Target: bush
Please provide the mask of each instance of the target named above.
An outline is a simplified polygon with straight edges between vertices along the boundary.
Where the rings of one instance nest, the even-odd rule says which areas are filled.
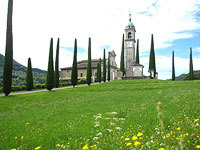
[[[24,86],[12,86],[12,91],[19,91],[26,90],[26,87]]]
[[[46,88],[46,84],[36,84],[34,87],[34,89],[45,89]]]
[[[84,78],[83,78],[79,80],[78,79],[78,84],[86,84],[87,82],[88,81]]]
[[[65,82],[59,83],[59,87],[67,86],[71,85],[71,84],[70,80],[69,82]]]

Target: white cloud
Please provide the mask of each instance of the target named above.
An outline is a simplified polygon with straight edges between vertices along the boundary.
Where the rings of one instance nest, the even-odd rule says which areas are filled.
[[[134,0],[126,0],[122,1],[110,0],[103,0],[99,1],[95,0],[75,0],[71,1],[67,0],[19,0],[14,1],[13,18],[14,54],[14,59],[26,66],[28,57],[31,57],[32,61],[32,66],[46,70],[48,58],[50,39],[52,36],[54,39],[54,55],[56,48],[56,41],[59,36],[60,38],[60,45],[67,47],[74,47],[74,39],[77,38],[78,47],[86,49],[88,48],[88,38],[92,37],[92,58],[96,58],[103,57],[103,52],[101,47],[104,45],[110,45],[112,49],[114,49],[117,55],[117,59],[118,67],[120,62],[121,42],[125,27],[128,23],[128,14],[130,10],[132,13],[132,20],[136,28],[136,38],[140,38],[140,49],[141,55],[149,52],[150,46],[151,34],[154,33],[155,49],[166,47],[170,47],[175,39],[190,38],[194,36],[191,31],[198,29],[200,29],[200,24],[194,17],[196,12],[198,11],[197,4],[200,4],[199,0],[184,0],[184,4],[182,0],[142,0],[138,1]],[[5,49],[6,22],[7,8],[7,0],[1,0],[0,3],[0,53],[5,54]],[[60,49],[60,67],[70,66],[72,64],[73,54],[63,49]],[[78,60],[87,59],[87,53],[78,54]],[[167,68],[164,63],[156,65],[162,68]],[[148,61],[145,67],[148,68]]]

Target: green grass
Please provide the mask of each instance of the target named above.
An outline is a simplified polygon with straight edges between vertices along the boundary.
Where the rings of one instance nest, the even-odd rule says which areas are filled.
[[[44,92],[20,95],[15,95],[7,97],[0,97],[0,149],[8,150],[14,148],[21,150],[33,149],[40,145],[43,150],[63,149],[57,144],[64,144],[66,149],[82,149],[87,143],[89,147],[96,144],[97,148],[108,149],[133,149],[134,145],[130,146],[126,146],[128,142],[134,144],[134,142],[125,141],[125,138],[130,137],[139,132],[143,133],[143,138],[140,142],[144,149],[148,149],[149,147],[144,144],[152,140],[152,136],[156,137],[150,146],[150,149],[156,149],[162,147],[171,149],[175,144],[179,150],[181,146],[181,141],[178,136],[187,132],[189,133],[188,139],[184,138],[184,145],[186,149],[195,149],[195,145],[199,145],[200,128],[193,123],[195,119],[200,118],[200,81],[181,81],[177,82],[154,80],[139,80],[131,81],[119,80],[106,83],[98,84],[94,85],[60,90],[49,92]],[[162,102],[163,107],[162,112],[164,116],[164,120],[165,130],[161,129],[157,115],[156,105],[158,101]],[[104,118],[125,118],[125,121],[113,121],[115,124],[113,128],[109,123],[110,121]],[[103,119],[97,119],[100,123],[100,127],[94,128],[95,117],[99,112]],[[172,129],[175,133],[169,137],[172,139],[167,141],[162,139],[163,135],[169,133]],[[113,129],[118,126],[123,130],[113,132],[112,134],[105,131],[107,129]],[[104,134],[97,141],[92,139],[100,132]],[[117,115],[109,115],[108,112],[117,112]],[[156,134],[155,127],[159,130],[161,134]],[[192,138],[190,134],[194,133],[196,138]],[[176,131],[177,127],[181,127],[181,131]],[[163,142],[165,144],[160,146],[159,142]],[[178,138],[175,142],[173,138]],[[20,139],[23,135],[23,140]],[[198,120],[196,123],[200,123]],[[135,147],[139,149],[140,147]]]

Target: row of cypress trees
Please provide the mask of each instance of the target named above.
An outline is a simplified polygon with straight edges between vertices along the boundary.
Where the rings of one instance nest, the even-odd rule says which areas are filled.
[[[60,40],[58,37],[57,44],[56,53],[55,68],[55,72],[54,69],[53,52],[53,38],[51,38],[50,42],[49,57],[48,62],[48,66],[46,80],[46,87],[50,92],[55,86],[56,88],[59,87],[59,46]]]
[[[192,49],[191,47],[190,50],[190,55],[189,70],[189,77],[188,75],[189,78],[187,79],[192,80],[194,79],[193,66],[192,50]],[[172,51],[172,81],[175,81],[175,70],[174,55],[174,51]]]
[[[77,39],[75,39],[74,48],[74,52],[73,61],[71,77],[71,82],[74,88],[77,85],[78,77],[77,59]],[[89,38],[88,45],[88,61],[87,72],[87,76],[86,81],[88,85],[90,85],[92,81],[91,79],[92,77],[92,67],[91,50],[91,38]],[[99,63],[97,65],[97,81],[100,83],[102,81],[101,72],[101,58],[99,58]],[[106,82],[106,59],[105,50],[104,48],[103,57],[103,81]],[[110,80],[110,58],[108,58],[108,76],[107,78],[109,82]]]
[[[53,89],[55,87],[59,87],[59,41],[60,41],[58,37],[57,43],[56,54],[55,67],[55,71],[54,73],[53,56],[53,38],[51,38],[50,43],[49,57],[48,62],[48,67],[46,79],[46,87],[49,91]],[[28,62],[26,78],[26,89],[30,91],[31,90],[32,90],[34,86],[33,85],[33,76],[32,71],[31,58],[28,58]]]

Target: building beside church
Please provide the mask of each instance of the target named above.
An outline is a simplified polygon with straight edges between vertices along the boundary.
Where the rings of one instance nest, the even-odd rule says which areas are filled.
[[[117,77],[121,75],[119,69],[118,67],[117,69],[117,64],[115,60],[116,55],[114,51],[115,50],[108,52],[108,58],[110,58],[110,80],[115,80],[120,78]],[[88,60],[77,61],[78,76],[78,80],[82,79],[86,79],[87,75],[87,68]],[[72,66],[71,67],[61,68],[61,72],[60,81],[63,82],[69,81],[71,80]],[[92,59],[91,63],[92,67],[92,82],[98,81],[97,80],[97,68],[99,61],[99,59]],[[101,66],[102,76],[103,78],[103,58],[101,61]],[[106,68],[107,70],[108,63],[108,59],[106,59]],[[107,78],[107,73],[106,76]]]

